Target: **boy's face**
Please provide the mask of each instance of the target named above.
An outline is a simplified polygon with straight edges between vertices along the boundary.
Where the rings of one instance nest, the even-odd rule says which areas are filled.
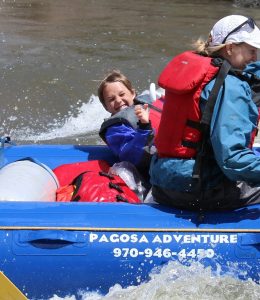
[[[111,83],[107,83],[105,86],[103,91],[104,103],[105,106],[107,111],[111,113],[112,115],[132,105],[133,105],[135,96],[136,96],[135,91],[132,91],[128,89],[127,88],[123,83],[119,82],[113,82]]]

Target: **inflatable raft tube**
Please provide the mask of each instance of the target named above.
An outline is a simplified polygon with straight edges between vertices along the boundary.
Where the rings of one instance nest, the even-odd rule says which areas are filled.
[[[259,226],[260,204],[228,212],[199,214],[195,212],[183,211],[155,204],[151,205],[145,204],[137,205],[122,203],[70,203],[44,202],[18,202],[0,201],[1,214],[0,219],[0,270],[30,299],[48,299],[55,294],[61,297],[76,295],[79,290],[98,291],[104,294],[108,292],[109,288],[117,283],[124,287],[139,284],[149,279],[149,275],[152,270],[173,260],[187,266],[197,261],[220,275],[228,274],[242,280],[253,280],[260,283],[260,230]],[[107,148],[102,146],[44,145],[23,146],[9,147],[5,149],[5,164],[30,155],[52,169],[61,164],[94,159],[104,159],[112,163],[116,160]]]

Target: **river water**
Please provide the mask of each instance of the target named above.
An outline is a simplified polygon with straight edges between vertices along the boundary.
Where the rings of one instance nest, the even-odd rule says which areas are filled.
[[[1,104],[0,119],[0,132],[11,136],[16,143],[92,143],[96,144],[100,143],[97,133],[100,124],[107,115],[96,97],[98,83],[110,69],[117,68],[123,71],[132,81],[138,93],[146,92],[151,82],[157,82],[158,74],[170,59],[179,52],[190,48],[191,42],[200,36],[206,37],[210,29],[217,19],[229,14],[241,14],[253,16],[260,23],[259,7],[247,7],[234,5],[244,3],[260,4],[258,0],[230,1],[211,1],[133,0],[127,1],[115,0],[3,0],[0,3],[0,66],[1,70],[0,93]]]
[[[0,57],[1,79],[0,97],[1,101],[0,124],[1,135],[7,134],[17,143],[58,143],[101,144],[97,134],[101,122],[108,115],[98,101],[96,90],[99,82],[109,70],[116,68],[124,72],[132,81],[138,93],[146,92],[151,82],[157,82],[158,74],[170,59],[179,52],[189,49],[192,41],[200,36],[206,37],[213,24],[220,18],[229,14],[251,15],[260,25],[259,1],[217,1],[129,0],[3,0],[0,3]],[[230,299],[260,299],[260,286],[250,282],[241,282],[233,279],[214,276],[208,271],[196,265],[189,268],[173,264],[167,266],[158,274],[153,276],[150,282],[124,290],[118,286],[113,287],[108,295],[101,297],[93,293],[83,293],[80,299],[164,299]],[[65,298],[73,300],[79,297],[75,295]],[[61,299],[55,295],[52,299]],[[171,276],[177,272],[178,276]]]

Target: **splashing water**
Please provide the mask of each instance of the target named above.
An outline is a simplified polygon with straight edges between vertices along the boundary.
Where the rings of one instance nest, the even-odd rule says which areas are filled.
[[[26,127],[16,128],[11,131],[9,135],[16,141],[29,142],[33,142],[35,143],[45,141],[50,141],[59,139],[61,140],[70,138],[77,143],[80,137],[87,137],[91,135],[97,135],[99,129],[104,119],[109,117],[111,115],[104,108],[100,102],[98,96],[92,95],[86,104],[79,101],[80,106],[75,109],[73,114],[70,112],[60,120],[54,120],[53,124],[48,124],[46,131],[40,130],[40,131]],[[151,91],[145,89],[137,98],[141,100],[148,101],[151,97]],[[153,96],[154,98],[159,97],[165,93],[162,89],[155,90],[154,86]],[[102,141],[96,140],[95,143],[98,143]]]
[[[50,300],[74,300],[78,299],[83,300],[134,300],[138,299],[145,300],[214,300],[253,300],[260,299],[260,286],[250,280],[245,281],[241,281],[230,276],[226,276],[215,274],[213,275],[210,267],[205,268],[198,262],[193,263],[190,267],[181,265],[178,261],[171,261],[160,269],[155,269],[150,275],[150,280],[138,286],[130,286],[124,289],[118,284],[110,288],[110,290],[108,294],[104,296],[94,292],[81,292],[76,296],[70,296],[63,298],[54,295]]]
[[[33,141],[35,142],[52,140],[58,138],[73,137],[83,135],[88,135],[94,132],[97,132],[101,124],[105,118],[109,117],[110,114],[104,109],[97,96],[92,95],[87,103],[83,103],[77,110],[78,111],[76,115],[72,115],[65,117],[65,122],[61,126],[61,123],[57,121],[50,127],[52,128],[45,132],[36,133],[29,129],[31,128],[22,128],[14,131],[12,136],[15,140],[20,141]]]

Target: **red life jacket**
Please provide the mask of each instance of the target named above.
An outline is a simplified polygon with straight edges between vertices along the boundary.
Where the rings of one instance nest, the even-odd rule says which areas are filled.
[[[152,104],[149,105],[150,109],[149,119],[150,119],[152,126],[152,127],[155,131],[155,137],[158,132],[162,112],[164,103],[164,96],[159,97],[161,98],[155,100]]]
[[[212,65],[211,58],[202,56],[189,51],[187,51],[175,57],[165,68],[160,75],[158,82],[160,87],[165,88],[165,97],[164,106],[158,133],[155,139],[155,145],[157,149],[159,157],[167,157],[194,158],[196,154],[196,149],[201,140],[201,132],[199,128],[199,122],[201,118],[201,111],[199,106],[201,92],[207,83],[212,80],[219,70],[219,68]]]
[[[106,161],[102,160],[93,160],[95,161],[79,162],[80,163],[65,164],[58,167],[53,170],[59,181],[61,186],[56,193],[56,200],[59,202],[68,202],[72,201],[87,202],[116,202],[139,203],[141,202],[137,195],[127,185],[119,176],[108,174],[110,166]]]

